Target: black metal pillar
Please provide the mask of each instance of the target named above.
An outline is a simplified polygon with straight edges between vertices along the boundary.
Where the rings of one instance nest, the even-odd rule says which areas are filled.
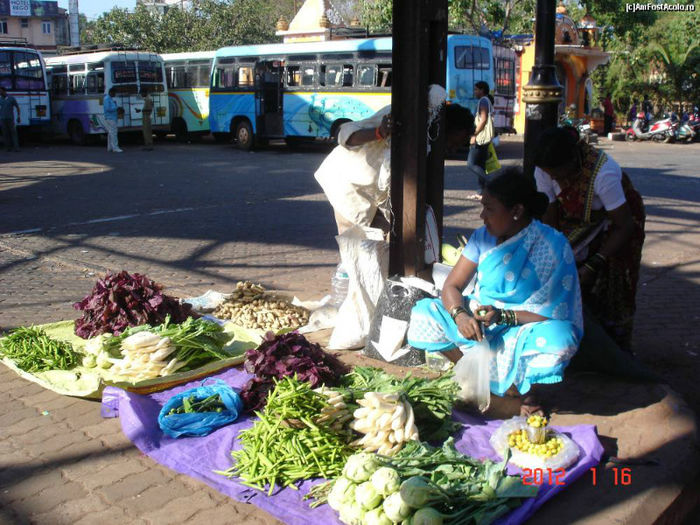
[[[556,8],[556,0],[537,0],[535,36],[535,60],[528,84],[523,87],[523,100],[526,104],[526,115],[524,145],[524,170],[526,175],[533,176],[534,170],[534,157],[536,145],[540,135],[544,130],[557,126],[558,114],[558,106],[562,97],[562,88],[556,77],[554,44]]]
[[[444,177],[444,123],[440,127],[440,137],[432,145],[431,155],[427,155],[427,137],[428,87],[432,84],[445,85],[447,22],[447,0],[420,0],[408,2],[393,0],[393,46],[392,115],[394,124],[391,147],[391,198],[393,218],[390,252],[390,273],[404,275],[424,275],[427,269],[424,260],[425,220],[425,203],[430,204],[435,211],[440,229],[442,224]]]

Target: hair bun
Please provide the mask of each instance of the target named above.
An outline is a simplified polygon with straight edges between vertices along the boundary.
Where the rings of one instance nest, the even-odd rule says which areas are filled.
[[[530,198],[527,205],[529,214],[534,218],[538,219],[542,217],[546,211],[549,204],[549,199],[547,195],[541,192],[535,191]]]

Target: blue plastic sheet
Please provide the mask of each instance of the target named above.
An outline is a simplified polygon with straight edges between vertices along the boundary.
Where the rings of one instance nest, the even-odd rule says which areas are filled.
[[[185,436],[206,436],[215,430],[236,420],[243,408],[243,403],[238,393],[224,381],[217,380],[212,384],[206,385],[206,379],[201,386],[189,389],[173,396],[165,403],[158,416],[158,423],[162,431],[168,436],[174,438]],[[175,414],[168,414],[171,410],[182,406],[184,398],[194,396],[196,401],[202,400],[218,393],[226,409],[220,412],[202,412]]]

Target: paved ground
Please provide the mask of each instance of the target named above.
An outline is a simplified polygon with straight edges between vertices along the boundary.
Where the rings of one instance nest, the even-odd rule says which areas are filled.
[[[330,276],[337,259],[331,212],[311,175],[327,151],[319,147],[296,151],[273,146],[256,153],[242,153],[207,142],[191,146],[162,142],[152,154],[126,144],[124,155],[108,155],[99,147],[76,148],[63,144],[26,148],[23,152],[0,158],[0,326],[4,328],[77,317],[70,304],[89,292],[98,274],[107,269],[145,273],[179,296],[195,295],[210,288],[225,291],[240,279],[256,280],[271,288],[301,291],[308,298],[321,296],[330,290]],[[199,483],[160,467],[138,453],[121,434],[118,420],[101,420],[98,403],[59,397],[20,379],[0,365],[0,522],[85,523],[270,523],[274,521],[249,506],[235,503]],[[697,162],[700,144],[684,145],[605,143],[601,145],[625,166],[646,200],[648,217],[634,346],[640,358],[665,377],[696,411],[700,408],[700,391],[696,388],[700,331],[691,329],[699,319],[700,273],[698,224],[700,195]],[[476,182],[463,179],[463,161],[448,160],[446,180],[446,240],[478,226],[478,203],[469,197]],[[520,142],[505,140],[500,152],[503,158],[517,159]],[[620,496],[616,504],[630,506],[635,498]],[[605,381],[594,386],[605,389]]]

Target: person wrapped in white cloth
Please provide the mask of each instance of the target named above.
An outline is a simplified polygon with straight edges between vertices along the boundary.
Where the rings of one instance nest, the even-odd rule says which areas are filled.
[[[386,106],[373,115],[361,121],[345,123],[341,126],[338,137],[338,145],[326,158],[314,175],[333,207],[339,235],[354,226],[380,228],[386,232],[390,224],[390,145],[392,126],[391,106]],[[474,118],[470,110],[455,104],[446,107],[447,137],[447,150],[451,151],[466,144],[474,128]],[[430,111],[431,115],[439,113],[439,111]]]

